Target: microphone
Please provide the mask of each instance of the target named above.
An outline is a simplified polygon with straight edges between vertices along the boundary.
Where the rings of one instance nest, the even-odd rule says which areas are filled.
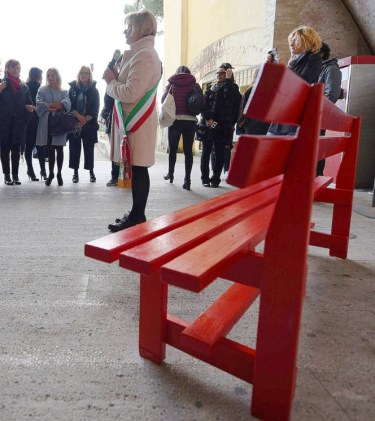
[[[118,49],[116,49],[113,54],[113,57],[111,61],[109,62],[108,67],[108,68],[112,70],[117,61],[120,57],[121,55],[121,51]]]

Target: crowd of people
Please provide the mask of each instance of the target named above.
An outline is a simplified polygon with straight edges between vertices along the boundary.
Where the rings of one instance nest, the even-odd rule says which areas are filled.
[[[0,138],[1,160],[5,185],[20,185],[19,173],[20,151],[24,147],[28,178],[32,181],[40,181],[33,168],[32,157],[36,150],[40,168],[40,176],[46,186],[50,186],[55,177],[55,163],[57,184],[63,186],[62,171],[65,145],[69,140],[69,167],[73,170],[72,183],[78,183],[82,146],[84,153],[84,169],[89,171],[91,183],[96,181],[94,170],[94,147],[98,140],[99,94],[89,66],[80,66],[76,80],[69,83],[69,90],[62,89],[60,72],[55,68],[47,69],[46,82],[42,86],[42,70],[36,67],[31,68],[26,83],[20,80],[21,65],[19,61],[12,59],[5,62],[5,78],[0,81]],[[131,182],[132,196],[132,208],[107,226],[111,232],[116,232],[146,221],[146,208],[150,187],[148,168],[154,165],[158,123],[155,102],[157,86],[162,76],[162,64],[154,47],[157,24],[154,15],[146,10],[130,13],[125,16],[125,37],[130,49],[125,51],[116,63],[104,70],[103,78],[107,84],[104,105],[100,115],[105,124],[111,147],[111,178],[106,186],[116,186],[121,178]],[[249,119],[242,112],[251,93],[252,83],[242,96],[233,76],[233,66],[229,63],[223,63],[216,69],[216,80],[207,86],[204,93],[204,105],[198,116],[187,107],[188,98],[193,89],[203,94],[202,89],[188,67],[182,64],[168,80],[161,101],[171,92],[174,98],[176,109],[176,118],[168,130],[169,162],[164,179],[173,184],[175,177],[175,168],[178,146],[181,136],[185,160],[183,189],[190,190],[194,139],[201,140],[202,146],[200,169],[202,186],[218,188],[229,167],[235,129],[237,134],[294,134],[297,128]],[[326,95],[333,103],[339,99],[341,88],[341,73],[335,58],[330,58],[330,48],[313,28],[302,26],[292,31],[288,38],[291,55],[286,65],[309,83],[324,82]],[[49,130],[49,116],[68,111],[76,118],[78,129],[73,132],[61,134],[51,134]],[[279,62],[276,50],[270,50],[266,61]],[[324,162],[318,162],[317,175],[323,174]],[[46,161],[48,161],[48,176],[46,170]]]

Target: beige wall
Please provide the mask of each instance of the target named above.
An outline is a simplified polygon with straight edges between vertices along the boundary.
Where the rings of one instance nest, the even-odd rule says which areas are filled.
[[[231,62],[239,70],[259,62],[264,52],[265,5],[261,0],[164,0],[165,28],[165,45],[164,80],[174,73],[175,69],[182,64],[189,66],[198,79],[201,80],[208,76],[221,62]],[[180,12],[184,12],[182,18]]]

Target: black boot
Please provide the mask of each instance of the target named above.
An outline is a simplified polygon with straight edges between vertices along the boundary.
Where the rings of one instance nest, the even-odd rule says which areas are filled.
[[[171,184],[172,182],[173,184],[174,178],[174,177],[173,173],[168,172],[168,173],[163,176],[163,177],[165,180],[169,180]]]
[[[41,169],[40,173],[41,179],[45,181],[46,179],[47,181],[47,177],[45,168],[43,169]]]
[[[62,177],[61,172],[58,172],[57,174],[57,178],[58,186],[63,186],[63,181]]]
[[[13,175],[13,184],[16,185],[21,185],[21,183],[18,177],[18,175]]]
[[[190,190],[191,180],[186,178],[184,180],[183,189]]]
[[[79,177],[78,170],[74,170],[74,172],[72,180],[73,183],[78,183],[79,181]]]
[[[7,185],[13,185],[13,181],[10,176],[10,174],[4,174],[4,183]]]
[[[93,171],[94,170],[90,170],[90,182],[96,182],[96,177]]]
[[[47,186],[50,186],[52,181],[54,177],[54,173],[52,171],[52,174],[51,172],[45,182],[46,187]]]
[[[38,177],[37,179],[33,169],[30,170],[29,171],[28,169],[27,174],[29,178],[29,180],[34,181],[39,181]]]

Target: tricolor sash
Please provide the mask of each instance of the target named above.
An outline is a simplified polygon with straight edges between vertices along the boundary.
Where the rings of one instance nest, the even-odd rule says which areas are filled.
[[[156,91],[159,82],[157,82],[140,100],[131,111],[128,116],[124,116],[124,115],[120,100],[115,100],[113,113],[115,122],[122,135],[121,146],[121,154],[120,173],[118,181],[118,186],[122,188],[131,187],[131,168],[130,151],[127,134],[138,130],[151,114],[155,108],[156,100]]]

